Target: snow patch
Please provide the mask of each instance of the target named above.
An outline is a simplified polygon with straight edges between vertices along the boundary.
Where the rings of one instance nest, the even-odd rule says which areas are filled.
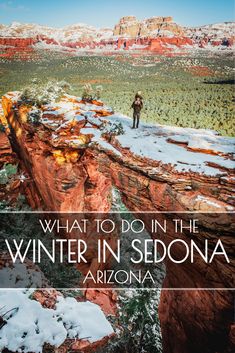
[[[43,308],[39,302],[30,299],[31,291],[18,291],[0,291],[1,315],[5,314],[4,318],[7,322],[0,331],[0,350],[7,348],[12,351],[42,353],[44,343],[48,343],[56,347],[61,345],[67,337],[72,338],[85,339],[91,342],[95,342],[113,333],[112,327],[101,310],[99,306],[90,302],[78,302],[73,298],[58,297],[58,301],[56,305],[55,310],[51,309]]]

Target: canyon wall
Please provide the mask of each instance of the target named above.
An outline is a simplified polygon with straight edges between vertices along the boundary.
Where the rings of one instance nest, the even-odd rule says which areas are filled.
[[[199,242],[206,236],[211,242],[215,241],[219,231],[232,257],[234,242],[232,233],[234,229],[234,219],[230,212],[234,212],[234,139],[221,137],[210,131],[161,126],[156,127],[143,124],[140,130],[131,130],[131,119],[113,114],[111,109],[98,102],[83,102],[72,96],[66,96],[52,106],[42,106],[40,120],[36,125],[28,121],[33,109],[24,105],[19,98],[19,93],[12,92],[2,98],[4,114],[10,125],[9,137],[13,147],[19,158],[21,167],[28,177],[24,185],[28,201],[32,207],[58,211],[110,211],[113,185],[120,191],[124,203],[130,211],[201,211],[212,212],[211,216],[206,215],[201,219],[206,229]],[[159,310],[163,339],[164,353],[230,353],[234,342],[233,310],[234,300],[233,292],[224,290],[197,290],[189,291],[162,291]],[[207,280],[213,288],[226,288],[234,286],[234,279],[223,261],[217,260],[209,267],[200,263],[194,272],[190,272],[189,267],[178,267],[166,262],[167,272],[163,287],[168,288],[175,287],[175,283],[183,278],[197,288]],[[117,123],[122,123],[125,132],[117,136],[111,128]],[[169,235],[165,237],[166,244],[172,240]],[[140,213],[138,217],[146,217]],[[94,262],[89,265],[96,266]]]

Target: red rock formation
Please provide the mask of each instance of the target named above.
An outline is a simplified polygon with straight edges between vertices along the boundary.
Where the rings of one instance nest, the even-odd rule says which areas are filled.
[[[14,163],[16,160],[15,155],[12,150],[9,140],[5,132],[0,132],[0,160],[1,166],[6,163]]]
[[[215,241],[215,231],[226,228],[226,234],[222,234],[230,251],[233,245],[231,217],[227,212],[234,209],[234,172],[228,162],[233,157],[227,151],[231,141],[227,141],[226,150],[217,146],[225,140],[216,137],[217,144],[214,146],[210,139],[211,134],[205,135],[203,147],[200,149],[200,142],[195,146],[191,144],[196,131],[190,132],[186,129],[177,134],[173,128],[157,128],[153,135],[160,141],[164,138],[168,146],[180,146],[184,157],[177,156],[176,165],[157,159],[144,157],[121,143],[118,137],[106,133],[105,139],[101,136],[90,144],[93,136],[99,133],[99,117],[111,114],[105,107],[93,105],[89,107],[93,114],[93,120],[84,122],[82,118],[76,122],[72,119],[64,128],[65,116],[60,114],[56,115],[57,105],[51,114],[44,106],[44,116],[50,117],[50,121],[44,120],[36,128],[27,122],[27,114],[30,109],[20,105],[16,98],[8,96],[2,98],[6,117],[11,126],[11,136],[14,148],[32,179],[30,190],[29,201],[32,207],[41,207],[52,210],[101,211],[108,211],[110,207],[111,188],[112,182],[120,191],[124,202],[131,211],[210,211],[216,212],[219,210],[225,213],[225,217],[216,216],[216,225],[214,216],[202,218],[207,231],[206,236]],[[224,353],[228,351],[233,335],[232,319],[233,307],[233,293],[226,291],[207,291],[203,290],[187,291],[172,291],[164,290],[161,294],[161,300],[159,309],[165,353]],[[209,277],[212,287],[225,288],[233,284],[231,274],[222,262],[216,261],[215,267],[198,264],[195,272],[190,272],[187,266],[179,271],[177,266],[167,264],[167,276],[164,283],[165,288],[174,287],[181,277],[196,286],[204,285]],[[113,312],[112,298],[103,292],[87,292],[87,296],[99,304],[105,303],[104,311]],[[72,102],[71,110],[76,114],[86,114],[79,102],[74,98],[66,97],[59,104]],[[182,169],[180,163],[189,164],[199,150],[200,159],[192,164],[192,170]],[[206,172],[200,172],[202,158],[206,158],[204,168],[213,168]],[[172,240],[168,234],[165,239],[166,243]],[[94,125],[92,132],[86,124]],[[18,109],[12,110],[13,101]],[[53,136],[57,125],[57,137]],[[186,162],[184,158],[185,153],[189,156]],[[90,266],[97,267],[95,260]],[[184,136],[191,133],[188,139]],[[195,171],[195,163],[199,164]],[[180,255],[181,250],[177,249]]]
[[[104,313],[108,315],[116,315],[117,313],[117,308],[116,306],[117,302],[117,298],[116,293],[109,290],[99,290],[87,289],[85,295],[87,300],[91,301],[100,306]]]
[[[234,43],[234,23],[224,23],[199,27],[201,28],[184,28],[173,22],[172,17],[153,17],[139,22],[134,16],[127,16],[122,18],[114,28],[113,32],[107,29],[97,31],[93,28],[85,26],[73,26],[62,29],[54,29],[32,25],[17,24],[17,28],[9,28],[9,35],[6,35],[7,31],[7,25],[2,34],[0,28],[0,45],[3,51],[0,55],[2,57],[11,59],[18,51],[23,58],[23,50],[31,48],[38,43],[48,45],[53,51],[53,46],[59,47],[63,50],[71,51],[73,49],[85,48],[88,50],[93,50],[97,48],[110,50],[111,45],[113,50],[121,48],[125,42],[125,50],[140,50],[140,47],[135,48],[132,44],[140,44],[139,41],[143,41],[146,46],[145,50],[153,50],[162,54],[167,54],[186,44],[210,49],[210,45],[217,46],[231,47]],[[34,28],[37,35],[32,35]]]
[[[233,302],[233,293],[224,291],[210,291],[196,290],[194,291],[165,291],[161,293],[161,300],[159,310],[159,315],[162,323],[163,347],[165,347],[164,352],[189,353],[197,353],[201,352],[205,353],[218,352],[232,352],[229,347],[231,343],[228,336],[233,319],[231,312],[232,309],[231,302]]]
[[[184,46],[189,45],[193,45],[193,41],[190,39],[186,37],[159,37],[155,38],[147,37],[141,37],[143,38],[139,38],[133,39],[119,38],[117,42],[117,49],[121,49],[122,48],[126,50],[133,49],[135,49],[135,45],[137,45],[138,50],[150,51],[155,53],[162,54],[169,52],[174,51],[174,49],[181,48]]]
[[[174,46],[177,48],[181,48],[182,46],[189,45],[193,45],[193,41],[190,39],[186,37],[171,37],[173,38],[165,37],[157,37],[159,38],[152,39],[151,38],[150,43],[148,47],[147,46],[147,50],[154,51],[154,52],[172,50],[173,49],[169,46]]]
[[[34,38],[22,38],[0,37],[0,45],[4,46],[8,46],[20,48],[25,48],[33,45],[37,43],[38,41],[38,39]]]

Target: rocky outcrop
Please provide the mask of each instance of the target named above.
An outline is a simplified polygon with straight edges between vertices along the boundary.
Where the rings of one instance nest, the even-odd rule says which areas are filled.
[[[130,37],[133,38],[140,36],[144,37],[149,36],[156,36],[162,34],[166,31],[170,32],[174,35],[183,35],[184,33],[183,28],[173,22],[173,17],[153,17],[142,21],[138,21],[136,17],[132,16],[126,16],[121,18],[118,24],[114,28],[114,36]]]
[[[234,36],[234,22],[223,22],[225,23],[220,23],[202,26],[201,27],[185,28],[185,32],[188,37],[193,40],[193,42],[203,48],[205,47],[209,48],[211,46],[218,46],[229,47],[233,46],[235,37]]]
[[[0,35],[0,46],[8,46],[20,48],[25,48],[33,45],[37,43],[39,41],[35,38],[20,38],[1,37]]]
[[[181,49],[183,51],[185,46],[189,46],[193,45],[193,41],[186,37],[159,37],[155,38],[147,37],[141,38],[119,38],[117,41],[117,49],[131,50],[135,48],[142,51],[148,51],[152,52],[156,54],[163,54],[172,52],[173,48]]]
[[[134,16],[126,16],[122,18],[121,18],[119,22],[114,28],[114,35],[119,35],[124,36],[129,35],[127,36],[135,37],[139,35],[140,27],[139,22],[138,22],[136,17]]]
[[[98,102],[86,103],[73,96],[66,96],[58,103],[42,107],[40,121],[37,126],[29,122],[32,108],[24,106],[20,101],[18,93],[11,93],[3,97],[3,106],[6,117],[11,127],[10,133],[12,144],[20,159],[22,166],[30,176],[27,194],[31,206],[55,211],[110,211],[110,205],[112,184],[118,189],[127,208],[132,211],[210,211],[216,214],[216,224],[214,214],[201,219],[207,231],[197,241],[202,241],[204,236],[215,242],[219,229],[230,254],[233,248],[233,224],[230,212],[234,211],[234,139],[219,136],[213,131],[179,128],[175,127],[142,125],[140,130],[132,130],[130,119],[112,113],[111,109]],[[225,291],[202,290],[192,291],[162,291],[159,312],[161,323],[165,353],[222,353],[229,352],[232,334],[233,292]],[[165,288],[174,287],[181,277],[194,286],[199,287],[208,281],[212,287],[223,288],[234,286],[231,274],[222,262],[216,261],[213,268],[198,263],[196,271],[190,272],[188,266],[179,268],[167,263],[167,275],[164,282]],[[113,307],[107,294],[87,291],[88,295],[99,303],[106,303],[110,311]],[[120,123],[124,131],[120,134],[116,134]],[[172,240],[169,234],[165,239],[166,243]],[[218,211],[223,212],[224,216],[217,215]],[[93,266],[97,265],[94,258]]]
[[[162,53],[169,51],[172,51],[172,47],[178,48],[182,48],[184,46],[190,45],[189,46],[193,45],[193,41],[190,39],[186,37],[176,37],[170,38],[164,37],[166,38],[157,37],[159,38],[151,39],[147,49],[153,52]]]

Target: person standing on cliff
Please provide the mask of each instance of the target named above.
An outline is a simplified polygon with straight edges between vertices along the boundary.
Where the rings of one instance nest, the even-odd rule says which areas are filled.
[[[140,114],[143,107],[143,100],[142,93],[139,91],[138,91],[135,96],[134,100],[131,106],[131,107],[133,110],[133,129],[139,127]]]

